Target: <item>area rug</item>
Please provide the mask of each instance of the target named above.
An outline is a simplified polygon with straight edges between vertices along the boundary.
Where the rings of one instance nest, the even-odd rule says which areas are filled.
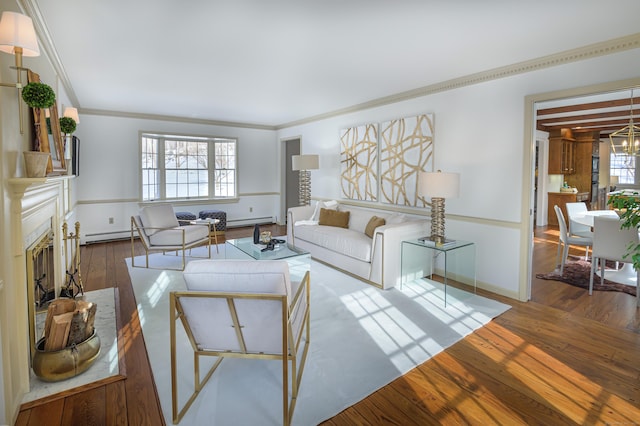
[[[444,290],[441,284],[425,280],[418,280],[404,285],[402,289],[380,290],[319,263],[311,261],[311,343],[293,419],[293,425],[315,425],[334,416],[453,344],[507,310],[511,306],[472,294],[447,294],[448,304],[444,307]],[[225,359],[179,424],[192,425],[282,425],[281,364],[276,361]],[[185,289],[182,272],[131,268],[127,259],[145,341],[166,424],[171,424],[171,396],[168,304],[169,292]],[[188,395],[183,383],[193,384],[193,357],[182,326],[178,324],[179,336],[179,355],[180,396]],[[224,257],[224,244],[221,250],[215,257]],[[156,256],[153,260],[160,263],[164,260]]]
[[[567,261],[563,269],[563,273],[561,276],[558,269],[546,274],[536,274],[536,278],[548,280],[560,281],[581,288],[588,289],[589,285],[591,268],[591,262],[583,260],[576,260],[574,261]],[[594,275],[594,280],[593,289],[596,291],[614,291],[623,292],[635,296],[636,294],[636,287],[615,282],[605,279],[602,285],[599,275]]]

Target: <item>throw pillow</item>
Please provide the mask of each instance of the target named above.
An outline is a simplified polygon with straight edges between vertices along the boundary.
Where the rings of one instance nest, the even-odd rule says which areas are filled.
[[[319,217],[319,225],[333,226],[335,227],[348,228],[350,212],[348,211],[344,212],[322,208],[321,207]]]
[[[380,217],[374,216],[372,216],[365,228],[365,233],[369,238],[373,238],[374,232],[377,227],[385,225],[385,219]]]
[[[313,214],[309,220],[314,221],[318,221],[319,219],[320,209],[323,208],[333,210],[337,210],[338,204],[338,202],[334,200],[331,200],[327,201],[318,201],[316,204],[315,209]]]

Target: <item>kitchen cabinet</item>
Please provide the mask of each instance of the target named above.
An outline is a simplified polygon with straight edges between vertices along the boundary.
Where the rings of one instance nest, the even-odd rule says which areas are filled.
[[[569,186],[577,188],[579,192],[589,192],[589,197],[588,202],[591,204],[590,209],[595,209],[598,204],[599,174],[599,151],[600,141],[599,132],[575,132],[575,139],[573,152],[575,172],[563,178]]]
[[[568,192],[548,192],[548,225],[558,226],[559,225],[555,211],[554,206],[558,205],[561,209],[568,227],[568,218],[566,208],[566,203],[579,202],[579,201],[586,202],[589,200],[589,193],[587,192],[576,193]]]
[[[550,136],[549,141],[549,153],[548,174],[562,174],[566,175],[575,173],[575,160],[574,151],[575,141],[571,138],[562,135],[558,136]]]

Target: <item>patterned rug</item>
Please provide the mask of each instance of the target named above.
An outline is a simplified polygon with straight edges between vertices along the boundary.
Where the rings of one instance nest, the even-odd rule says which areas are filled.
[[[564,268],[563,275],[559,275],[559,268],[552,272],[544,274],[537,274],[536,278],[548,280],[560,281],[581,288],[588,289],[589,285],[589,276],[591,268],[591,261],[577,260],[575,261],[566,261]],[[623,292],[635,296],[636,294],[636,287],[615,282],[605,279],[601,286],[600,276],[595,275],[593,289],[599,291],[614,291]],[[607,267],[609,266],[608,262]]]

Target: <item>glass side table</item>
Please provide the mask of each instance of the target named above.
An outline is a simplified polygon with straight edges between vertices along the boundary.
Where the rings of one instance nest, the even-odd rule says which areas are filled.
[[[475,265],[476,251],[474,242],[458,240],[444,246],[436,246],[416,239],[402,241],[401,248],[401,286],[406,282],[426,277],[433,278],[433,274],[437,273],[443,277],[444,291],[444,304],[447,306],[448,280],[451,279],[461,283],[473,286],[474,294],[476,290],[476,269]],[[469,293],[457,288],[455,292]]]

